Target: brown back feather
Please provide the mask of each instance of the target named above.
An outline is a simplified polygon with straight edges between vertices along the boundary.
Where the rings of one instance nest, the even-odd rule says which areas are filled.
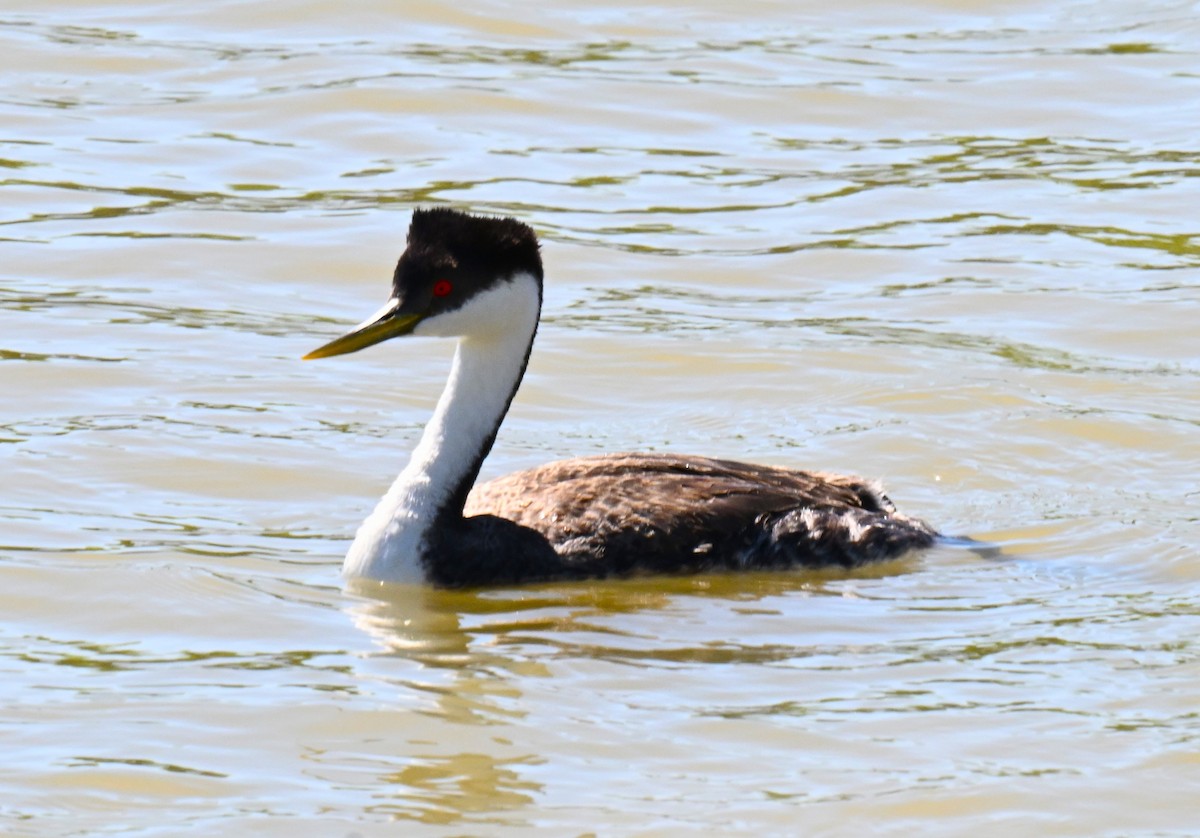
[[[565,561],[585,563],[602,560],[611,572],[622,573],[633,569],[679,571],[690,565],[730,564],[730,555],[746,552],[764,525],[784,520],[789,512],[806,509],[821,510],[826,521],[885,523],[892,519],[908,524],[876,486],[853,477],[784,469],[702,457],[666,454],[613,454],[555,462],[499,478],[475,488],[468,498],[465,515],[492,514],[541,532]]]

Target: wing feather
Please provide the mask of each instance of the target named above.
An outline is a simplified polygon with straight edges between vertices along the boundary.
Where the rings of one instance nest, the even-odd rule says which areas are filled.
[[[911,549],[933,539],[933,531],[923,524],[899,515],[877,485],[852,477],[756,465],[704,457],[667,454],[613,454],[554,462],[499,478],[475,488],[467,500],[465,515],[496,515],[541,532],[564,560],[577,565],[597,564],[616,574],[634,571],[675,572],[713,566],[766,566],[855,564]]]

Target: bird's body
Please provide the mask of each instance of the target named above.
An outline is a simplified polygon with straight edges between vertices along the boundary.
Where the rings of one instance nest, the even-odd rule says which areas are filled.
[[[899,514],[878,487],[857,478],[785,469],[688,455],[623,453],[560,461],[502,477],[477,487],[468,498],[465,515],[495,515],[537,531],[551,543],[564,565],[582,576],[625,575],[638,572],[685,573],[713,570],[779,569],[800,566],[847,567],[896,556],[914,547],[914,536],[931,530]]]
[[[306,357],[323,357],[352,351],[406,333],[460,338],[447,387],[409,462],[357,534],[343,568],[348,576],[459,587],[624,575],[797,567],[852,566],[893,558],[932,544],[937,534],[928,525],[900,514],[877,486],[856,478],[674,454],[617,454],[558,461],[472,487],[525,370],[540,314],[543,268],[531,228],[512,219],[477,218],[447,209],[414,212],[407,248],[396,269],[393,297],[373,319]]]

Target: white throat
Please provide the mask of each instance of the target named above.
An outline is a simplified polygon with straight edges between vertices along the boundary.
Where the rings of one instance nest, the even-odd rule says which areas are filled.
[[[473,468],[501,422],[519,380],[538,321],[540,296],[537,278],[521,273],[477,295],[459,309],[423,320],[412,334],[422,336],[459,336],[459,342],[445,389],[408,463],[371,514],[360,527],[343,563],[343,575],[403,583],[418,583],[426,580],[425,556],[429,534],[439,512],[463,477]]]

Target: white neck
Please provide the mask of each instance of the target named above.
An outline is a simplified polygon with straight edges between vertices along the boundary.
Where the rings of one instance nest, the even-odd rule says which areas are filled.
[[[426,579],[423,560],[431,527],[455,490],[486,453],[519,383],[538,321],[540,296],[537,280],[528,274],[520,274],[483,292],[457,310],[422,321],[414,335],[461,336],[446,386],[409,462],[372,513],[360,527],[344,561],[343,575],[415,584]]]

